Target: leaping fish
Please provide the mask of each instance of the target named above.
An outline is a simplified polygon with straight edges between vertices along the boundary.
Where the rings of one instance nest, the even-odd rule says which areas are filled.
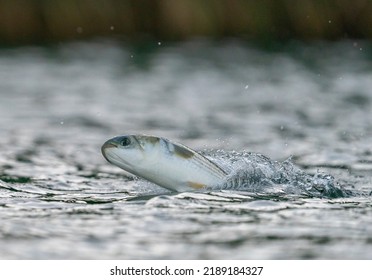
[[[179,192],[195,190],[220,185],[223,181],[227,174],[223,169],[202,155],[187,147],[181,144],[172,142],[167,139],[155,136],[141,135],[126,135],[112,138],[105,142],[101,149],[103,155],[107,161],[137,176],[145,179],[167,189]]]

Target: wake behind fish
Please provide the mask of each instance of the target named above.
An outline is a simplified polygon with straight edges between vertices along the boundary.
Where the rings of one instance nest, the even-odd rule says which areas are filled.
[[[221,186],[211,188],[211,190],[231,190],[248,192],[258,195],[283,196],[290,196],[328,198],[336,198],[352,196],[356,194],[346,188],[335,180],[334,176],[317,171],[315,174],[309,174],[294,164],[290,158],[282,162],[272,160],[261,154],[246,152],[228,152],[220,149],[216,151],[204,151],[202,154],[229,172]]]

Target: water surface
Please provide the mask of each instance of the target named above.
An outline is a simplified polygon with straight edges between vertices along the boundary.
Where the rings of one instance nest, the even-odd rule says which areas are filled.
[[[172,44],[154,42],[143,46],[135,46],[117,42],[96,41],[48,47],[27,47],[0,50],[0,220],[0,259],[7,259],[244,259],[372,259],[372,152],[371,148],[372,130],[372,48],[368,42],[316,43],[309,45],[293,43],[269,49],[232,41],[215,43],[200,41]],[[280,181],[273,184],[258,180],[251,189],[228,188],[197,193],[172,194],[161,188],[125,173],[117,167],[109,165],[101,155],[100,146],[110,137],[129,133],[142,133],[158,135],[183,143],[220,162],[227,159],[235,163],[253,153],[264,154],[280,167],[291,157],[290,165],[297,171],[301,177],[292,176],[290,184]],[[349,195],[310,195],[298,190],[303,178],[344,188]]]

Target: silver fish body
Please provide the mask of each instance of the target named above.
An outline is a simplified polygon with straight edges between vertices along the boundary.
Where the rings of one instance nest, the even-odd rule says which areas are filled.
[[[144,135],[126,135],[116,137],[109,140],[104,143],[101,149],[103,156],[111,163],[139,177],[141,177],[162,187],[178,192],[194,190],[221,185],[227,174],[224,170],[208,159],[184,145],[172,142],[167,139],[159,137]]]

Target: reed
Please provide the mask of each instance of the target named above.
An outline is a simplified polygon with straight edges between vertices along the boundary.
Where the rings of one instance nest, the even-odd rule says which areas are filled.
[[[353,38],[372,38],[372,1],[368,0],[303,0],[299,1],[289,0],[134,0],[0,0],[0,43],[7,44],[16,44],[58,41],[87,38],[97,36],[123,36],[129,39],[140,39],[148,36],[159,39],[168,40],[182,40],[198,36],[220,38],[228,36],[258,39],[330,39]]]

